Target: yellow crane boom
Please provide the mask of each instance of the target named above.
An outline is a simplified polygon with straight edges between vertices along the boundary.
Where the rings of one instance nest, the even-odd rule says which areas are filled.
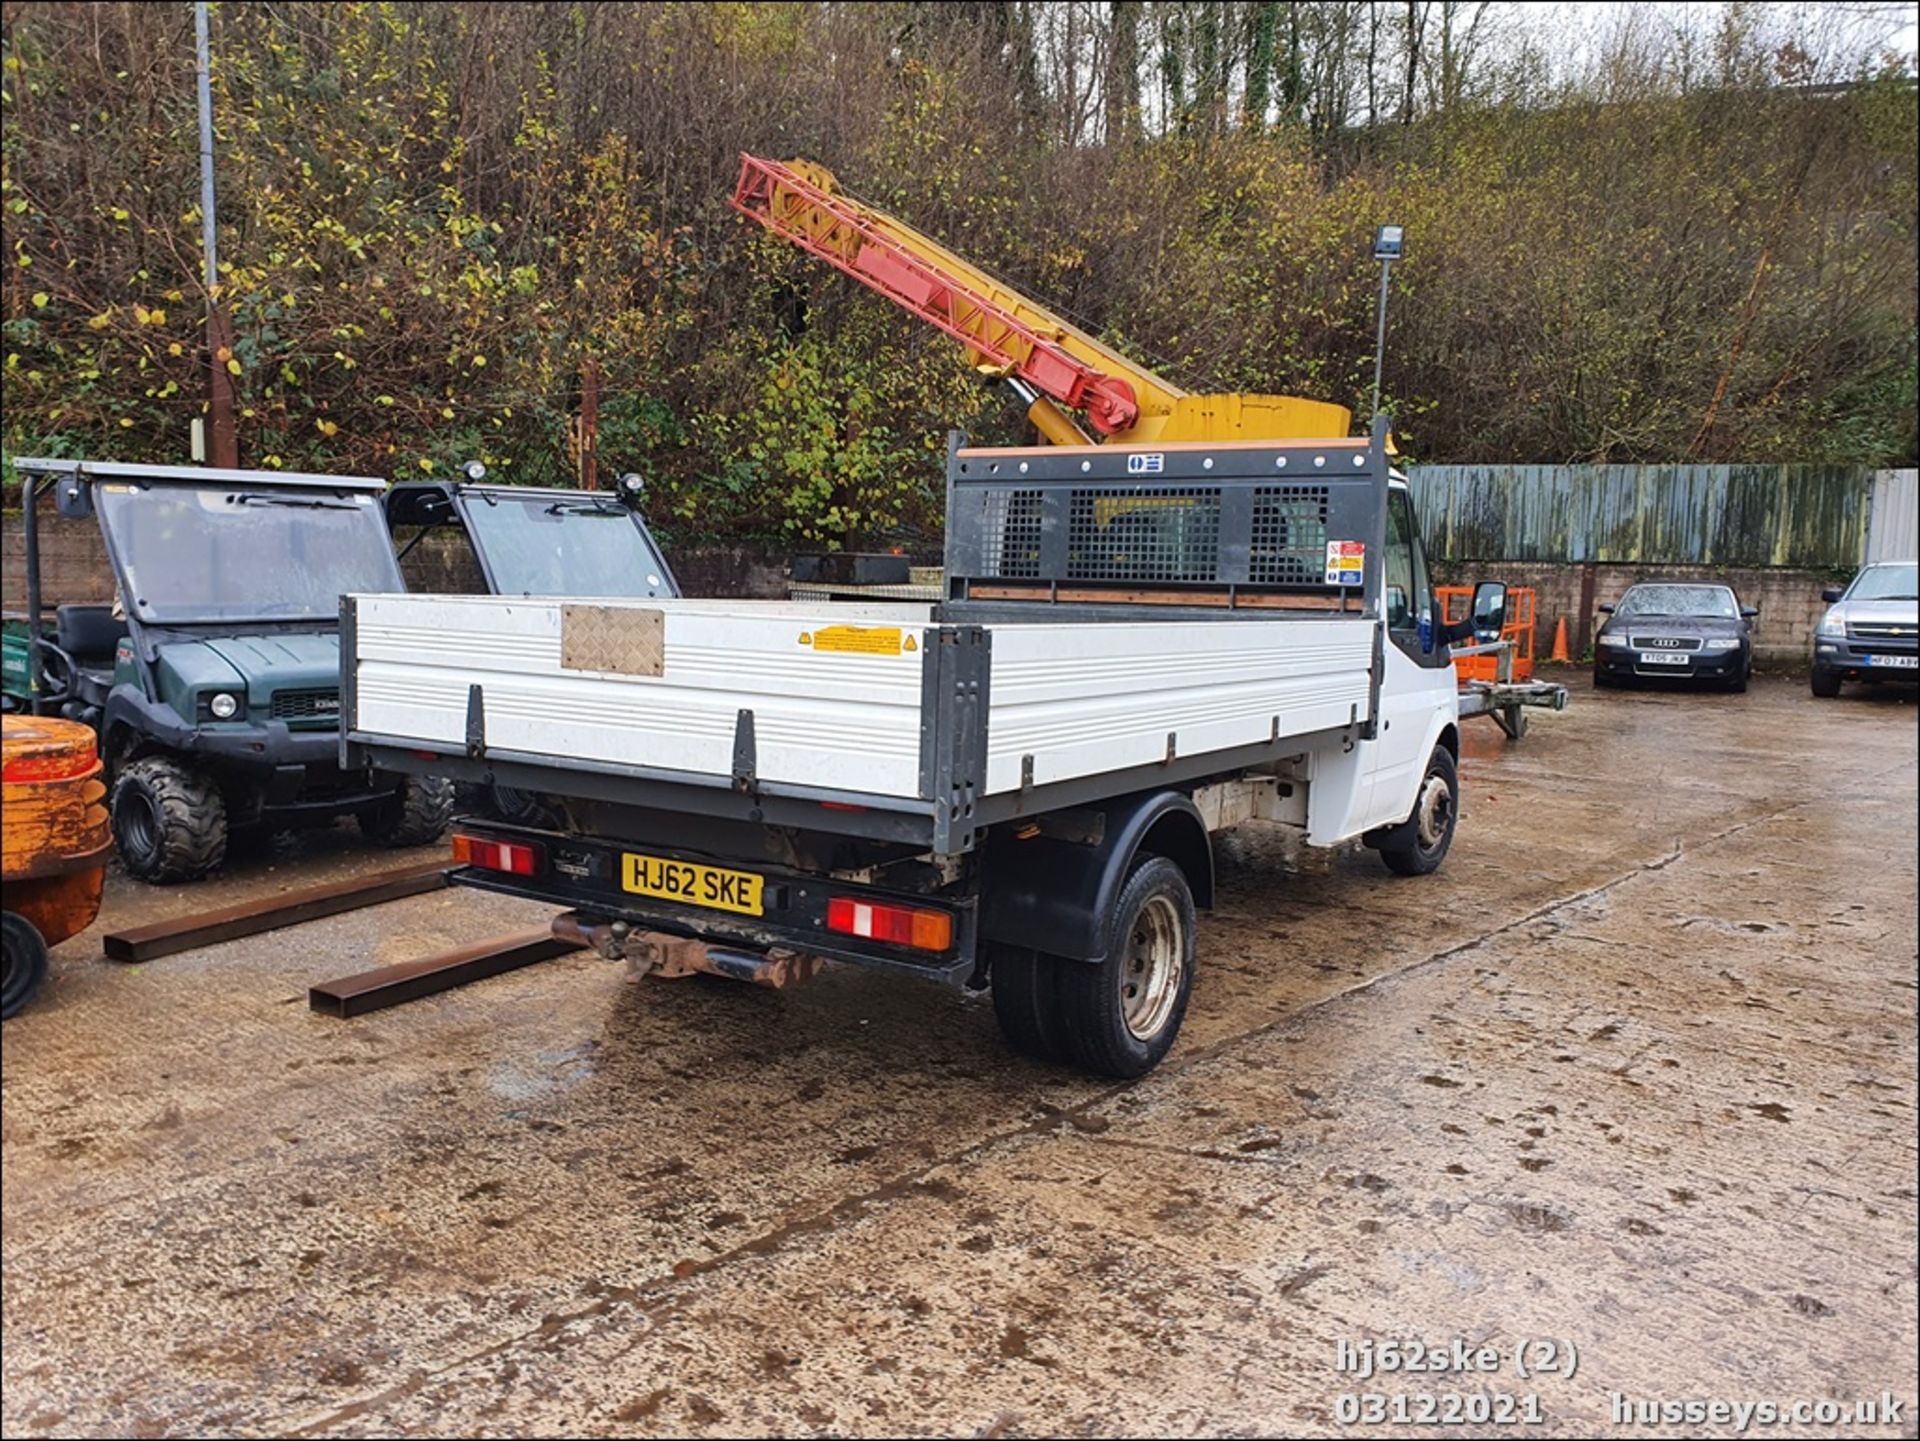
[[[1028,402],[1028,416],[1051,444],[1086,444],[1093,438],[1125,444],[1243,441],[1341,437],[1348,433],[1352,417],[1346,406],[1296,397],[1253,393],[1191,394],[1005,285],[898,218],[846,196],[826,169],[802,160],[784,165],[745,154],[733,207],[942,330],[965,347],[975,368],[1009,381]]]

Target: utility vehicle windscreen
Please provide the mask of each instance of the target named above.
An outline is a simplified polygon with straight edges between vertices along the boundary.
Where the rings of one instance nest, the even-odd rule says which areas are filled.
[[[218,488],[132,482],[99,484],[97,505],[113,551],[124,601],[133,617],[155,624],[337,618],[343,592],[398,592],[403,588],[377,498],[368,493],[317,488]]]
[[[628,597],[656,597],[670,594],[665,568],[626,508],[613,497],[495,495],[469,494],[465,513],[472,541],[485,560],[499,594]]]

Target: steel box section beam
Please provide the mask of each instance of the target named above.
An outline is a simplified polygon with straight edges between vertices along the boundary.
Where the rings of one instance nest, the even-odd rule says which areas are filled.
[[[444,888],[452,863],[445,859],[382,871],[376,875],[311,888],[108,934],[102,940],[107,958],[125,963],[141,963],[176,953],[254,935],[380,903]]]
[[[348,1019],[583,949],[579,942],[555,937],[549,929],[500,937],[418,960],[366,971],[314,986],[309,991],[310,1010]]]

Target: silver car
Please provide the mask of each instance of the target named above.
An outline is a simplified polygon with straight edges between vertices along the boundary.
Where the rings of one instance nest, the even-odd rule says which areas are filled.
[[[1828,588],[1822,596],[1831,605],[1817,627],[1810,687],[1816,697],[1830,698],[1838,695],[1843,681],[1891,681],[1920,682],[1920,564],[1912,560],[1876,563],[1861,569],[1847,588]]]

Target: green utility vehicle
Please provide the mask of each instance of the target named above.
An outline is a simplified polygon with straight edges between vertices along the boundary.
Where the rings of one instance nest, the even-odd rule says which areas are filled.
[[[340,767],[338,615],[342,594],[403,589],[375,478],[21,458],[28,615],[9,622],[5,635],[4,689],[9,705],[84,721],[99,731],[115,841],[129,873],[156,884],[201,878],[222,864],[232,833],[317,824],[351,813],[367,838],[393,847],[426,844],[440,836],[451,814],[452,790],[446,780]],[[98,516],[120,604],[58,606],[49,631],[41,603],[37,503],[49,489],[67,518]]]
[[[645,481],[636,473],[623,474],[611,492],[487,484],[485,465],[473,460],[462,467],[463,481],[398,482],[386,494],[386,516],[396,538],[411,532],[397,555],[409,590],[498,595],[639,598],[678,597],[682,591],[640,511]],[[459,812],[527,825],[549,824],[555,815],[547,796],[505,785],[467,782],[455,788]],[[421,549],[430,535],[454,533],[464,541],[451,555]]]
[[[411,588],[502,595],[649,598],[680,596],[680,589],[639,508],[645,485],[638,474],[623,475],[612,492],[487,484],[485,466],[476,460],[463,467],[464,481],[399,482],[386,493],[386,518],[396,536],[416,527],[398,554]],[[429,535],[449,531],[465,538],[463,575],[441,576],[409,562]]]

